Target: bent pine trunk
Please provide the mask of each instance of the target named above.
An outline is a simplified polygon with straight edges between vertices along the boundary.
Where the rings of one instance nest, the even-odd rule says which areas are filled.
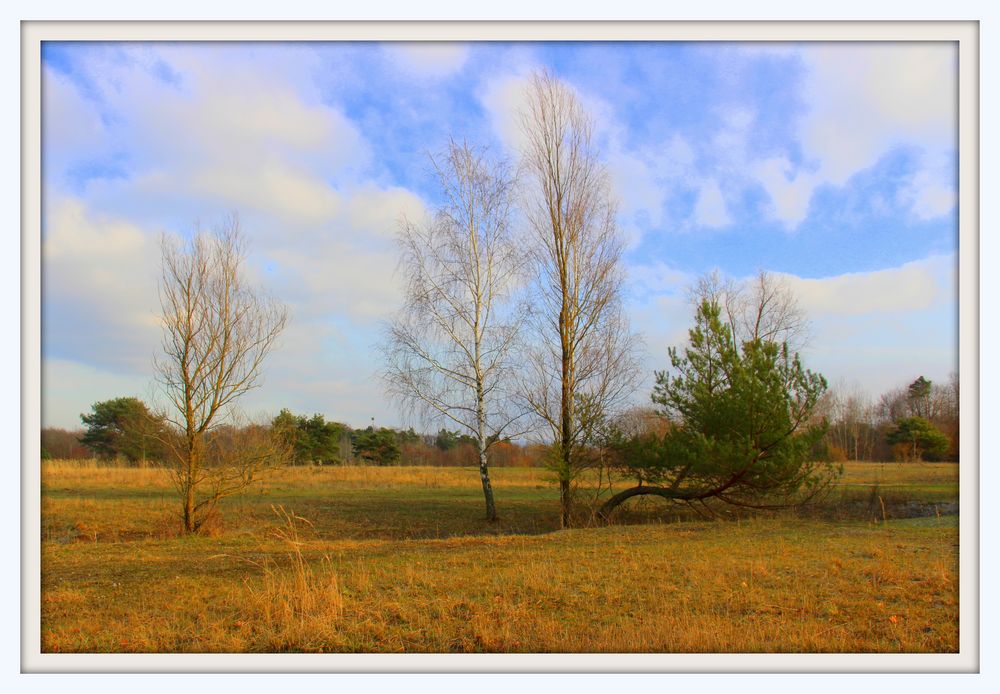
[[[683,492],[665,487],[647,486],[641,485],[621,491],[610,498],[603,504],[598,512],[598,516],[604,521],[608,521],[612,511],[625,501],[635,496],[648,495],[653,495],[672,500],[692,499],[694,495],[689,492]]]

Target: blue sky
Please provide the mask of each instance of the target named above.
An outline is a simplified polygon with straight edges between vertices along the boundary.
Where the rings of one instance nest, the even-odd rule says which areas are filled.
[[[804,361],[840,387],[860,386],[874,395],[923,375],[940,381],[957,369],[957,53],[954,44],[550,43],[417,44],[292,44],[46,43],[43,50],[43,289],[43,426],[75,427],[94,401],[127,394],[154,400],[150,363],[159,341],[157,318],[158,235],[164,231],[184,234],[238,209],[254,250],[249,271],[291,308],[293,321],[267,366],[266,384],[243,403],[252,416],[274,414],[281,406],[358,425],[402,422],[374,380],[378,325],[400,306],[392,241],[400,216],[418,217],[434,206],[437,197],[426,154],[440,150],[450,136],[468,139],[514,159],[520,140],[516,119],[526,78],[545,66],[574,88],[596,121],[596,132],[620,205],[619,224],[626,239],[627,305],[634,329],[646,338],[648,382],[636,400],[645,404],[653,370],[666,367],[666,346],[682,342],[690,323],[685,287],[713,268],[738,279],[762,269],[781,274],[814,324]]]

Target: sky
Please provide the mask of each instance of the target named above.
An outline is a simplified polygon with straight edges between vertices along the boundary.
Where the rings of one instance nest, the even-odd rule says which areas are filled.
[[[765,269],[782,277],[813,324],[802,361],[837,388],[865,390],[873,396],[923,376],[941,382],[958,369],[957,49],[954,43],[374,43],[46,43],[42,57],[42,425],[75,429],[94,402],[127,395],[157,401],[151,362],[159,347],[159,238],[162,233],[189,235],[237,210],[252,248],[247,270],[253,281],[289,306],[292,320],[266,364],[263,386],[244,397],[243,408],[253,418],[272,416],[282,408],[357,425],[408,425],[384,394],[377,376],[380,327],[402,304],[393,240],[401,218],[419,219],[433,210],[439,196],[427,154],[441,151],[451,137],[487,146],[495,154],[515,160],[522,137],[517,116],[531,72],[545,67],[573,88],[591,115],[619,208],[618,223],[624,238],[625,304],[633,329],[645,339],[644,381],[635,403],[648,405],[654,370],[668,367],[667,346],[683,344],[693,319],[686,288],[711,270],[739,280]]]

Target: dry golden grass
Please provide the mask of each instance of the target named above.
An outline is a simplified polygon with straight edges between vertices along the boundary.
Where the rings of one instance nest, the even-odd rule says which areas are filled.
[[[257,483],[256,489],[309,485],[319,483],[326,485],[336,484],[339,488],[387,488],[410,487],[438,489],[445,487],[480,488],[478,469],[450,467],[345,465],[341,466],[291,466],[268,472],[266,483]],[[81,489],[119,487],[131,489],[172,490],[171,479],[166,469],[154,467],[138,468],[101,465],[97,460],[48,460],[41,463],[41,477],[43,489],[59,487]],[[553,474],[542,468],[493,468],[490,474],[494,483],[509,487],[535,487],[551,484]]]
[[[505,521],[495,526],[482,521],[477,477],[469,470],[418,468],[292,468],[225,507],[223,523],[212,537],[178,537],[169,481],[162,485],[155,470],[122,470],[49,464],[43,467],[42,651],[59,652],[955,652],[958,648],[958,539],[956,517],[839,522],[790,516],[735,522],[684,522],[553,531],[558,512],[555,493],[540,470],[506,469],[498,476],[496,497]],[[913,492],[951,485],[954,468],[877,468],[849,465],[845,485],[911,485]]]
[[[40,466],[42,489],[60,488],[85,489],[89,487],[118,487],[130,489],[171,489],[172,485],[168,470],[158,467],[148,467],[138,468],[110,465],[102,465],[98,460],[43,460]]]
[[[294,466],[269,472],[266,483],[257,484],[257,488],[321,484],[335,484],[339,487],[410,487],[441,488],[445,487],[480,488],[478,470],[470,467],[376,466],[347,465],[343,466]],[[47,460],[41,462],[41,477],[43,489],[64,488],[84,489],[117,487],[130,489],[169,490],[173,487],[166,469],[156,467],[134,468],[103,464],[96,460]],[[850,462],[844,465],[844,474],[836,485],[842,487],[878,485],[893,488],[920,487],[940,485],[958,485],[958,465],[951,463],[884,463]],[[490,476],[499,486],[535,488],[551,484],[554,478],[552,473],[542,468],[493,468]],[[591,481],[585,474],[582,482],[586,485]]]
[[[338,626],[343,613],[344,603],[337,574],[334,570],[329,556],[324,556],[314,568],[301,552],[306,544],[299,529],[312,525],[309,521],[277,506],[274,510],[280,524],[272,533],[287,549],[287,568],[282,568],[272,557],[265,557],[261,563],[249,559],[249,563],[261,570],[262,576],[258,579],[247,578],[241,588],[237,588],[228,598],[232,605],[243,605],[245,612],[235,625],[250,629],[256,639],[273,644],[280,650],[315,650],[318,644],[326,643]]]

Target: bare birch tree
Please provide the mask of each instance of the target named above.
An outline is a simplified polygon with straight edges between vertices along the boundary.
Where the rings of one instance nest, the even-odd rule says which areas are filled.
[[[159,290],[163,324],[162,353],[153,361],[157,377],[171,409],[166,418],[176,429],[166,442],[173,456],[172,474],[183,504],[184,531],[197,533],[220,499],[247,487],[261,469],[282,456],[280,443],[256,430],[243,446],[235,446],[224,437],[211,437],[212,429],[233,418],[235,400],[260,384],[263,362],[288,321],[285,307],[247,284],[243,270],[247,249],[238,218],[234,213],[210,234],[200,233],[186,243],[165,235],[161,240],[162,272]]]
[[[501,439],[523,435],[524,412],[516,410],[512,396],[514,350],[526,312],[514,295],[522,278],[524,256],[511,230],[512,180],[504,163],[489,159],[484,151],[452,141],[442,161],[435,166],[444,201],[426,225],[403,220],[398,239],[401,251],[400,268],[406,284],[404,307],[388,327],[383,349],[386,364],[384,375],[387,390],[406,410],[418,412],[428,420],[457,426],[475,439],[487,518],[494,521],[497,514],[488,468],[490,447]]]
[[[630,397],[638,376],[637,344],[622,309],[622,240],[616,225],[617,206],[612,196],[609,178],[593,140],[593,124],[573,90],[546,71],[534,75],[527,89],[527,107],[519,114],[526,142],[521,165],[529,180],[526,192],[526,213],[535,238],[533,264],[538,287],[533,320],[537,338],[525,391],[528,403],[549,431],[555,447],[555,466],[560,486],[561,525],[570,523],[571,485],[578,471],[586,464],[593,436],[603,419]]]

